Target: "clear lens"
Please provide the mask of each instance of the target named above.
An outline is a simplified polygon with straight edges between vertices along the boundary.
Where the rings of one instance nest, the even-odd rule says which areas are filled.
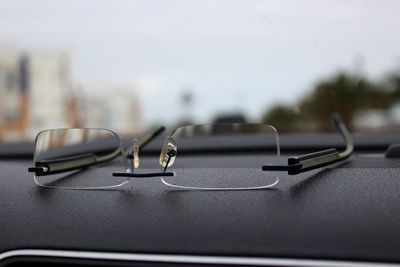
[[[133,162],[133,168],[131,171],[133,172],[133,169],[136,169],[139,168],[140,163],[139,160],[139,153],[140,151],[139,142],[135,137],[132,148]]]
[[[162,182],[167,185],[180,188],[195,189],[233,190],[252,189],[259,189],[272,187],[277,184],[279,180],[276,172],[266,172],[262,171],[262,166],[267,164],[267,155],[279,156],[280,152],[278,135],[276,129],[272,126],[260,124],[211,124],[186,126],[175,129],[168,139],[169,141],[164,144],[164,148],[173,143],[177,152],[176,159],[170,160],[173,164],[169,164],[168,171],[174,171],[177,175],[173,177],[163,177]],[[236,156],[230,163],[225,158],[216,156],[208,157],[191,157],[186,155],[182,156],[179,152],[182,146],[185,150],[200,151],[212,151],[217,150],[246,152],[253,144],[258,144],[262,141],[269,150],[265,149],[265,156],[261,154],[259,156],[244,160],[245,155],[241,154]],[[160,165],[166,166],[166,149],[163,149],[160,158]],[[186,164],[178,164],[185,159]]]
[[[110,130],[98,129],[71,128],[69,129],[63,129],[47,130],[39,133],[36,139],[34,158],[34,166],[44,168],[44,173],[38,172],[35,176],[35,182],[42,186],[55,188],[78,189],[107,188],[119,186],[127,181],[123,178],[112,177],[112,171],[115,170],[115,164],[119,167],[124,166],[123,154],[118,136]]]

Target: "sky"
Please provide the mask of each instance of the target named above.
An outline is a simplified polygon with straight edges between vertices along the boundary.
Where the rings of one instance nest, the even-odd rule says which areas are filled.
[[[0,0],[0,45],[26,50],[65,50],[70,54],[72,75],[74,82],[81,85],[93,83],[118,84],[134,84],[140,98],[142,113],[146,122],[171,122],[183,117],[185,112],[191,113],[195,121],[201,123],[208,122],[218,113],[241,111],[252,120],[257,120],[267,108],[276,103],[293,103],[309,91],[318,80],[341,70],[360,71],[372,77],[380,77],[386,72],[400,66],[400,15],[400,1],[352,0],[346,1],[310,0],[306,1],[206,0],[145,0],[141,1],[121,0],[39,0],[35,1],[13,0]],[[181,95],[188,90],[193,92],[193,107],[188,110],[181,105]]]

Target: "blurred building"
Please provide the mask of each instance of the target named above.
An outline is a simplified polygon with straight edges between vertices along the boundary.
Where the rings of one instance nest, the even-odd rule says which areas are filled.
[[[30,55],[29,60],[29,117],[31,134],[34,134],[43,129],[47,129],[63,127],[74,127],[78,125],[77,110],[74,106],[75,98],[71,90],[72,85],[70,73],[69,59],[67,53],[51,52],[35,53]]]
[[[0,49],[0,140],[11,140],[32,139],[40,130],[69,127],[91,127],[112,129],[121,134],[131,134],[143,131],[138,94],[133,85],[119,85],[102,83],[78,88],[74,87],[72,80],[68,53],[56,51],[49,51],[24,53],[16,50]]]
[[[28,114],[27,93],[27,58],[14,50],[7,50],[3,51],[0,51],[0,139],[9,138],[17,138],[27,135]]]
[[[40,130],[51,128],[75,126],[79,124],[76,100],[70,89],[71,85],[70,71],[67,53],[54,51],[50,52],[23,53],[15,50],[5,50],[0,50],[0,139],[13,140],[17,140],[31,138]]]
[[[115,130],[121,135],[125,134],[130,135],[144,131],[140,103],[135,86],[131,85],[120,85],[107,83],[84,85],[80,90],[79,100],[80,120],[85,127],[105,128]]]

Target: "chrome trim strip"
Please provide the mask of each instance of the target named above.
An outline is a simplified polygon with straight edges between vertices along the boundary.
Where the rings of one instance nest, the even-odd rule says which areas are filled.
[[[105,260],[131,261],[167,263],[184,263],[221,265],[219,264],[234,265],[272,266],[299,267],[396,267],[400,267],[400,264],[361,262],[343,261],[321,260],[293,259],[277,258],[245,257],[206,256],[167,255],[159,254],[146,254],[99,252],[77,251],[49,250],[39,249],[24,249],[22,250],[14,250],[5,252],[0,254],[0,261],[11,257],[34,256],[50,257],[73,258]]]

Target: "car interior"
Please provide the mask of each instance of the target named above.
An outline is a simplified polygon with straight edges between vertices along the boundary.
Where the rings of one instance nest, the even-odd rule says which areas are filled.
[[[0,5],[0,267],[57,266],[73,267],[127,266],[142,267],[169,266],[393,267],[400,265],[400,37],[398,33],[400,2],[393,0],[315,1],[219,0],[191,1],[177,0],[23,1],[1,0]]]

